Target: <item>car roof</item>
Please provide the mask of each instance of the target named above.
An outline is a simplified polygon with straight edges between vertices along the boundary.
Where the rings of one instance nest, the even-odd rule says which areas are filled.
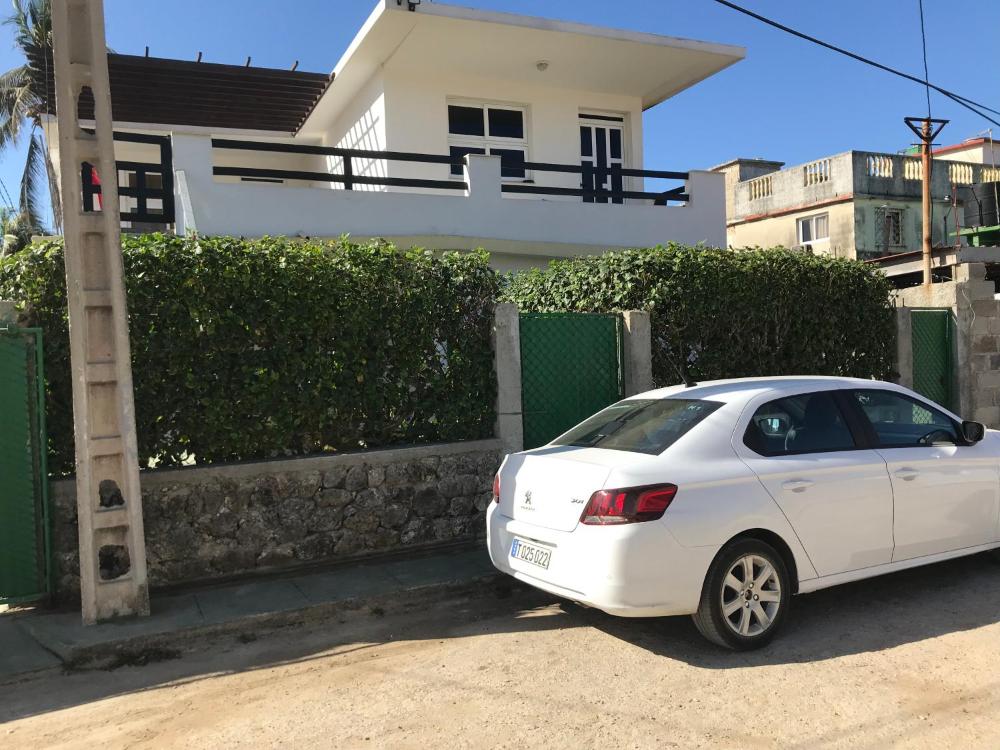
[[[687,387],[682,384],[658,389],[639,394],[630,398],[661,398],[676,397],[696,399],[709,399],[727,402],[739,400],[743,401],[762,393],[792,393],[810,389],[821,390],[841,389],[850,387],[883,388],[894,390],[904,390],[892,384],[882,381],[845,377],[823,376],[775,376],[763,377],[739,378],[700,382]]]

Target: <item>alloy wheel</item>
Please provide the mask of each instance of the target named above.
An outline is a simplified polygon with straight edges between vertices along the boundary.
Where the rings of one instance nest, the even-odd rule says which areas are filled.
[[[755,554],[746,554],[737,559],[730,568],[723,581],[720,594],[723,619],[733,632],[742,636],[757,636],[768,630],[775,619],[781,606],[781,580],[775,568],[765,557]]]

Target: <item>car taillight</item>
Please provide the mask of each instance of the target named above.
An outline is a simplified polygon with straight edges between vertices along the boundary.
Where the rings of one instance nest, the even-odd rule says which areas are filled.
[[[500,480],[499,471],[495,476],[493,481],[492,498],[493,502],[499,503],[500,497]]]
[[[678,488],[671,484],[663,484],[621,489],[613,489],[599,490],[592,495],[580,518],[581,523],[588,525],[605,525],[633,523],[660,519],[675,496]]]

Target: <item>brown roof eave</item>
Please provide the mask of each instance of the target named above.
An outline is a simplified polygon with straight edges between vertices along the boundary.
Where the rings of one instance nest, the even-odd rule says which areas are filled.
[[[293,134],[297,132],[333,78],[326,74],[125,55],[109,53],[108,61],[114,119],[119,122],[162,124],[216,128],[262,130]],[[46,93],[45,110],[54,114],[55,85],[51,73],[41,87]],[[51,63],[39,54],[29,56],[36,75],[52,70]],[[93,119],[93,97],[81,97],[81,116],[85,119]]]

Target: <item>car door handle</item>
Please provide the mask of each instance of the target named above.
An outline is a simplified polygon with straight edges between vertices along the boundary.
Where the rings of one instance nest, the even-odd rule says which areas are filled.
[[[919,473],[917,470],[910,468],[901,468],[894,473],[896,477],[904,481],[910,481],[916,478]]]
[[[782,485],[782,487],[787,490],[794,492],[802,492],[813,485],[814,481],[803,479],[786,480]]]

